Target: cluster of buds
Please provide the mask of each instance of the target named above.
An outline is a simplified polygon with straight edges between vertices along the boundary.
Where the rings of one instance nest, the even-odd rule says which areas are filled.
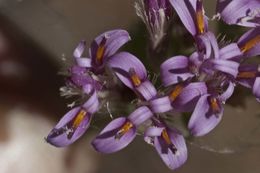
[[[189,33],[193,36],[196,49],[189,57],[181,55],[171,57],[160,65],[160,77],[163,87],[158,90],[148,76],[146,68],[137,57],[128,52],[118,52],[118,49],[131,39],[126,30],[114,30],[103,33],[93,41],[89,50],[89,58],[82,56],[85,49],[85,44],[83,40],[74,51],[75,64],[69,70],[70,74],[67,84],[67,91],[78,91],[82,99],[82,104],[71,109],[50,132],[46,139],[51,144],[58,147],[63,147],[71,144],[84,134],[88,128],[91,120],[102,105],[101,92],[110,90],[106,85],[109,81],[104,80],[108,69],[127,87],[132,90],[138,100],[134,110],[128,116],[122,115],[112,120],[99,134],[92,142],[93,147],[98,151],[104,153],[111,153],[121,150],[134,140],[140,126],[146,123],[146,128],[142,133],[145,141],[153,146],[167,166],[171,169],[175,169],[181,166],[187,159],[187,149],[184,136],[176,127],[172,127],[166,122],[166,118],[174,118],[171,112],[190,112],[191,116],[187,127],[193,136],[203,136],[215,128],[221,120],[224,110],[224,104],[232,95],[236,86],[241,85],[251,89],[258,101],[260,100],[260,70],[259,65],[246,64],[247,58],[260,55],[260,28],[259,13],[260,2],[256,0],[218,1],[218,15],[225,23],[253,27],[240,37],[239,41],[223,45],[219,44],[214,34],[208,28],[208,18],[205,14],[201,0],[145,0],[139,2],[138,13],[146,24],[149,32],[155,45],[159,43],[157,39],[161,37],[165,31],[165,21],[169,19],[174,9]]]

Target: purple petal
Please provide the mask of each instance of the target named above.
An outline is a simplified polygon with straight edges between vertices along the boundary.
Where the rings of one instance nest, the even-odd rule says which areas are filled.
[[[244,54],[244,57],[251,57],[255,56],[260,55],[260,27],[259,27],[252,29],[247,32],[243,35],[241,37],[238,42],[238,44],[241,50]]]
[[[155,113],[164,113],[170,111],[172,109],[171,102],[168,96],[164,96],[166,97],[157,98],[153,100],[152,100],[148,103],[150,103],[151,110]]]
[[[260,77],[257,77],[254,83],[253,88],[253,94],[257,97],[255,98],[260,99]]]
[[[220,59],[222,59],[229,60],[229,59],[237,57],[242,55],[242,53],[239,48],[237,44],[236,43],[232,43],[222,48],[219,53],[220,53]]]
[[[163,82],[164,86],[167,86],[175,84],[185,80],[189,78],[195,76],[189,70],[189,60],[187,57],[183,56],[176,56],[167,60],[162,64],[160,68],[161,70],[161,78]]]
[[[238,73],[238,71],[239,63],[233,61],[218,59],[210,61],[214,64],[213,67],[214,65],[214,69],[218,70],[225,73],[232,75],[234,77],[236,77]]]
[[[188,112],[194,109],[195,106],[200,96],[201,96],[207,93],[207,87],[205,83],[203,82],[196,82],[188,84],[184,89],[183,87],[183,89],[179,96],[177,97],[175,101],[172,102],[172,107],[173,105],[174,110],[184,112]]]
[[[137,108],[136,110],[129,115],[128,119],[136,126],[138,126],[144,122],[149,119],[153,116],[153,114],[148,107],[144,106]]]
[[[138,58],[131,54],[126,52],[122,52],[115,55],[110,59],[108,63],[111,68],[116,72],[116,74],[121,81],[127,86],[132,89],[134,88],[133,84],[130,78],[129,73],[131,69],[135,69],[134,70],[141,81],[146,79],[147,77],[147,73],[145,68],[141,61]]]
[[[119,29],[114,30],[108,31],[102,34],[95,38],[96,39],[92,42],[90,50],[90,56],[92,60],[92,62],[96,62],[97,53],[98,49],[100,46],[104,47],[104,50],[102,60],[103,58],[102,63],[104,63],[107,59],[108,58],[116,53],[120,47],[121,47],[127,42],[130,40],[130,37],[127,31]],[[95,65],[99,65],[101,64],[97,64]]]
[[[84,103],[82,107],[83,107],[87,110],[92,114],[93,114],[98,111],[99,107],[99,102],[98,97],[96,92],[94,91],[93,93],[88,100]]]
[[[167,132],[172,143],[176,149],[175,153],[170,147],[169,147],[161,136],[157,137],[154,138],[154,145],[158,153],[164,162],[169,168],[173,170],[178,168],[186,162],[187,158],[187,150],[186,146],[185,141],[182,135],[181,135],[175,131],[171,130],[167,130]]]
[[[202,136],[208,133],[217,126],[221,119],[223,114],[223,110],[222,106],[220,112],[218,115],[211,113],[210,108],[210,106],[208,102],[209,95],[205,95],[201,97],[198,102],[193,113],[192,114],[188,124],[188,127],[191,131],[192,135],[197,136]]]
[[[260,1],[258,0],[228,0],[222,1],[224,0],[218,0],[218,5],[217,9],[218,13],[220,13],[222,20],[226,22],[228,24],[235,24],[243,26],[252,27],[254,27],[259,26],[259,22],[254,22],[254,20],[259,19],[260,15],[259,9],[260,3]]]
[[[219,96],[219,100],[224,102],[231,97],[233,93],[235,88],[235,84],[233,82],[229,82],[227,89]]]
[[[148,80],[147,80],[143,82],[142,81],[141,85],[135,88],[138,94],[143,98],[144,98],[144,100],[148,101],[154,98],[157,94],[157,92],[153,84]]]
[[[80,58],[82,55],[85,49],[86,43],[85,39],[84,41],[83,39],[78,45],[74,51],[73,56],[76,58]]]
[[[122,127],[128,120],[124,117],[120,117],[120,118],[115,119],[108,124],[92,142],[93,147],[98,151],[104,153],[111,153],[116,152],[124,148],[135,138],[136,134],[136,128],[135,126],[133,127],[129,130],[121,137],[119,139],[115,137],[118,132]]]
[[[63,116],[63,117],[58,123],[52,130],[46,138],[47,142],[57,147],[64,147],[70,145],[83,135],[88,128],[90,123],[91,118],[91,114],[88,111],[81,107],[76,107],[71,110]],[[86,114],[80,114],[82,110]]]

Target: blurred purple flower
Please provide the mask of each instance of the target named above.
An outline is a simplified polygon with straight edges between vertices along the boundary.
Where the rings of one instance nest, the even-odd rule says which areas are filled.
[[[176,130],[168,127],[160,122],[160,124],[157,120],[157,123],[150,127],[145,131],[145,141],[155,147],[156,151],[157,151],[161,158],[168,167],[173,170],[178,168],[179,167],[184,164],[187,159],[187,150],[184,137]]]
[[[218,0],[217,7],[217,12],[220,16],[222,20],[228,24],[235,24],[248,27],[253,27],[260,26],[260,1],[258,0]]]
[[[51,131],[48,135],[46,139],[47,142],[57,147],[64,147],[70,145],[82,136],[88,128],[92,117],[94,113],[98,110],[99,104],[99,103],[96,92],[94,90],[92,94],[90,97],[83,105],[76,107],[72,109],[64,115],[58,123]]]
[[[124,117],[117,118],[110,122],[100,133],[92,142],[93,147],[98,151],[104,153],[111,153],[116,152],[124,148],[130,143],[132,142],[136,135],[137,129],[138,126],[153,116],[153,114],[148,107],[144,106],[138,108],[127,117],[128,118]]]

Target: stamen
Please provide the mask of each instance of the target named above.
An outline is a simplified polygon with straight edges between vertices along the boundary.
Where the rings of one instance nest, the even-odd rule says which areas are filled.
[[[247,71],[245,72],[239,72],[237,78],[243,78],[248,79],[255,78],[257,74],[257,72],[255,71]]]
[[[129,73],[131,80],[134,86],[137,87],[141,84],[141,80],[135,71],[134,68],[130,68]]]
[[[133,126],[133,124],[131,122],[127,121],[120,130],[119,130],[115,136],[115,139],[119,139],[127,133]]]
[[[161,135],[164,140],[168,146],[171,151],[175,154],[177,152],[177,148],[175,146],[171,141],[169,136],[165,128],[164,130],[163,130]]]
[[[102,41],[101,41],[99,46],[98,47],[96,54],[96,59],[99,64],[101,64],[103,62],[104,52],[105,54],[105,49],[106,37],[103,37]]]
[[[168,134],[165,128],[162,132],[162,137],[169,146],[171,143],[172,143]]]
[[[202,3],[202,0],[198,0],[196,6],[196,13],[197,25],[199,33],[200,34],[204,33],[205,31],[204,15]]]
[[[175,87],[171,93],[170,92],[170,96],[169,96],[171,101],[175,101],[176,99],[181,93],[184,87],[184,85],[183,84],[179,84],[176,86]]]
[[[219,113],[221,109],[217,99],[215,98],[210,98],[210,106],[214,113]]]
[[[81,109],[77,114],[73,120],[67,125],[69,127],[69,131],[67,133],[67,138],[70,139],[72,138],[73,134],[74,134],[76,129],[78,128],[80,124],[84,119],[87,115],[87,112],[83,109]]]
[[[255,47],[259,42],[260,44],[260,35],[257,36],[253,38],[247,42],[241,47],[240,48],[241,52],[244,53]]]

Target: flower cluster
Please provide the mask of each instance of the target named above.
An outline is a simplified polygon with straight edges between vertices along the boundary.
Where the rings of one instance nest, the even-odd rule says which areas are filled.
[[[114,30],[106,32],[97,37],[92,43],[89,50],[89,57],[83,57],[85,42],[81,41],[73,53],[75,64],[69,70],[69,75],[66,86],[63,90],[65,95],[77,94],[81,96],[81,104],[70,110],[51,131],[46,139],[48,143],[58,147],[64,147],[71,144],[84,134],[96,112],[100,109],[104,98],[101,93],[110,90],[106,83],[112,82],[104,78],[111,72],[127,87],[132,90],[138,100],[134,110],[128,116],[122,115],[112,120],[96,137],[92,142],[93,147],[98,151],[104,153],[111,153],[121,150],[134,140],[141,125],[145,124],[145,130],[141,132],[146,142],[154,147],[167,166],[171,169],[175,169],[181,166],[187,159],[187,149],[184,137],[178,129],[169,125],[164,117],[174,118],[171,112],[190,112],[191,116],[188,123],[188,128],[193,136],[202,136],[208,133],[217,126],[223,115],[225,102],[231,97],[237,84],[250,88],[259,102],[260,98],[260,70],[259,65],[251,64],[246,64],[247,58],[260,55],[260,0],[238,0],[234,1],[228,0],[218,0],[217,12],[216,16],[228,24],[234,24],[252,28],[236,42],[223,45],[219,44],[213,32],[209,31],[208,24],[209,18],[205,15],[202,0],[142,0],[137,7],[138,14],[146,25],[155,48],[159,44],[167,31],[167,23],[173,16],[174,10],[179,17],[187,31],[193,36],[196,50],[189,56],[180,55],[172,57],[163,62],[160,67],[160,76],[163,88],[158,89],[150,79],[147,70],[140,60],[129,52],[121,52],[117,51],[130,39],[128,32],[124,30]]]

